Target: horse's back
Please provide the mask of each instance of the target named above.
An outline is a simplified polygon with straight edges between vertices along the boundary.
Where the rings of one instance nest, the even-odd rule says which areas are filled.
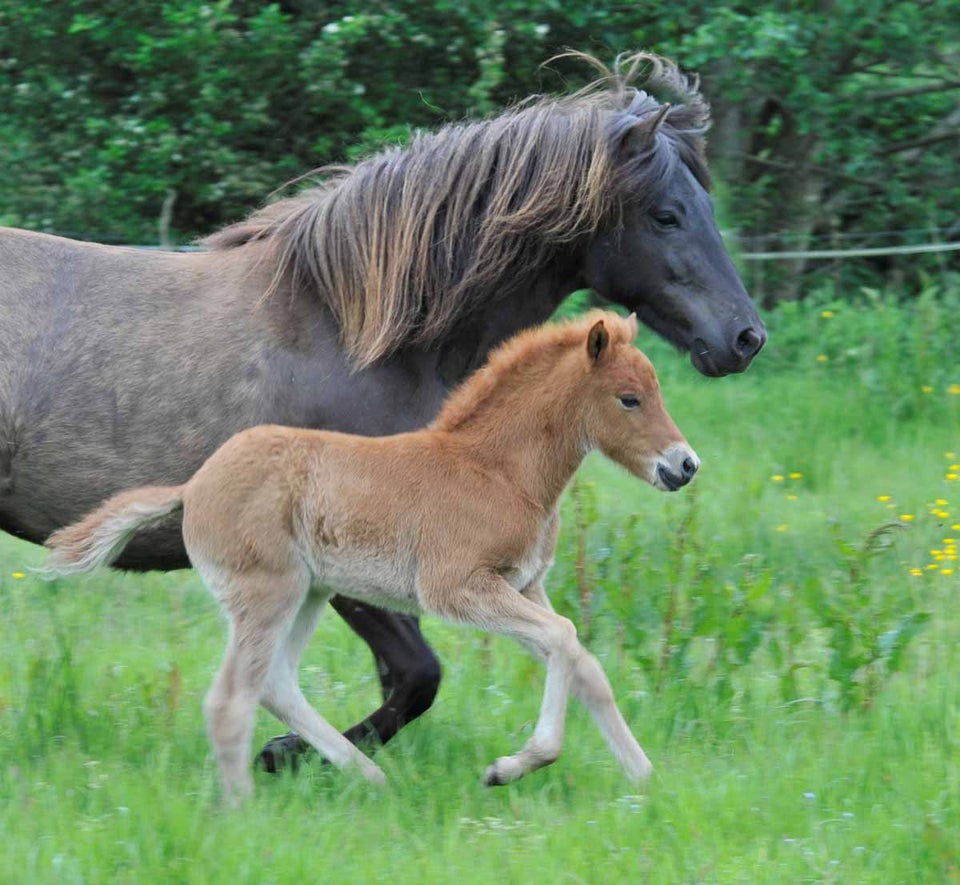
[[[0,230],[0,526],[35,541],[78,517],[117,489],[146,484],[181,483],[218,442],[240,427],[234,425],[211,443],[206,423],[221,421],[224,412],[244,421],[233,377],[239,349],[244,348],[242,311],[228,309],[230,300],[210,298],[215,273],[194,256],[89,244],[26,231]],[[220,394],[217,375],[221,368],[230,379],[231,391]],[[258,416],[251,414],[245,423],[257,423]]]
[[[354,372],[338,341],[336,325],[316,302],[304,296],[293,299],[281,291],[265,298],[275,271],[257,244],[207,253],[168,253],[84,243],[26,231],[0,230],[0,528],[36,542],[82,516],[112,494],[127,487],[184,483],[219,445],[244,428],[271,423],[380,435],[425,425],[434,415],[446,391],[437,371],[437,354],[412,349],[361,372]],[[187,565],[177,521],[138,534],[118,563],[127,568],[167,568]]]

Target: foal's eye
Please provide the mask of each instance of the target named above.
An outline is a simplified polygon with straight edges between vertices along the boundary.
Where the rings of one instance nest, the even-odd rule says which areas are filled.
[[[662,228],[670,229],[679,227],[679,220],[676,214],[670,211],[661,211],[653,214],[653,219],[656,224]]]
[[[623,395],[618,397],[620,403],[623,408],[627,410],[631,410],[635,409],[639,406],[640,402],[637,397],[630,395]]]

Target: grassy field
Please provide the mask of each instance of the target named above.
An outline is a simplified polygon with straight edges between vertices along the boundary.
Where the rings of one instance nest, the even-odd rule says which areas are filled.
[[[26,570],[42,561],[40,550],[5,537],[0,540],[0,877],[3,883],[187,883],[384,882],[919,883],[960,882],[960,566],[955,559],[960,530],[960,400],[956,300],[930,297],[909,311],[868,297],[860,309],[826,303],[789,308],[772,317],[770,348],[746,376],[711,382],[646,336],[642,342],[658,364],[669,409],[705,462],[694,487],[672,496],[658,493],[598,459],[589,459],[564,507],[564,532],[549,589],[606,667],[626,716],[657,770],[642,792],[628,787],[584,710],[572,707],[565,753],[555,765],[505,789],[483,789],[483,766],[526,740],[538,707],[543,673],[518,647],[432,622],[424,624],[446,667],[435,708],[376,755],[391,781],[385,791],[314,763],[292,776],[258,776],[256,798],[239,812],[222,811],[200,705],[223,649],[223,629],[212,602],[192,572],[130,576],[107,573],[44,585]],[[324,715],[343,728],[373,708],[378,691],[369,654],[331,613],[308,650],[302,681]],[[278,733],[277,723],[261,713],[257,741]]]

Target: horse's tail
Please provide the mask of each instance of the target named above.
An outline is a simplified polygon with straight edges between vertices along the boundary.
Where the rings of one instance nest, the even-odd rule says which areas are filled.
[[[58,530],[46,540],[45,545],[50,551],[46,564],[40,571],[43,577],[50,578],[81,573],[113,562],[138,530],[182,508],[184,486],[176,486],[150,486],[137,488],[116,494],[80,521]]]

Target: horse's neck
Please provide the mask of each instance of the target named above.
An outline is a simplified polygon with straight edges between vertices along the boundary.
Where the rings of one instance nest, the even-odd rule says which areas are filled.
[[[572,255],[569,260],[545,269],[532,284],[519,283],[515,280],[504,280],[497,297],[487,299],[459,322],[448,338],[439,344],[440,353],[439,370],[443,381],[451,389],[483,364],[491,351],[501,343],[521,330],[544,323],[551,316],[565,298],[583,285],[579,275],[579,262]]]

